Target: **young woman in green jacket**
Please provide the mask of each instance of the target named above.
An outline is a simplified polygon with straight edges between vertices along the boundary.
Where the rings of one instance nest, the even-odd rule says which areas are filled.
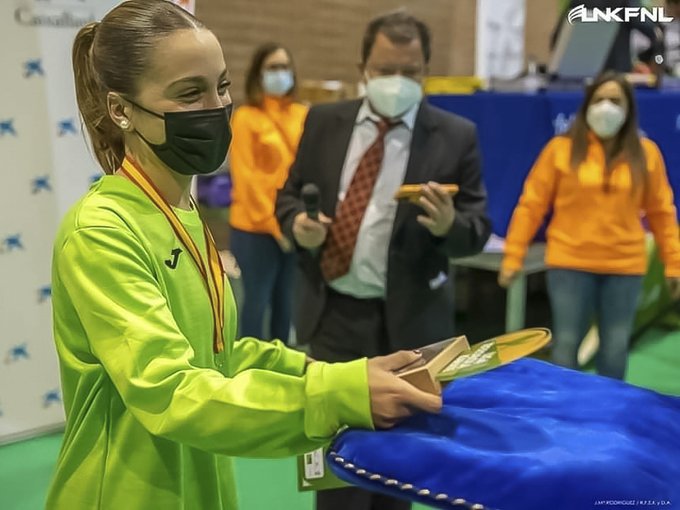
[[[441,398],[423,393],[394,376],[391,371],[416,359],[417,353],[403,352],[386,357],[335,364],[316,362],[278,342],[266,343],[250,338],[235,342],[236,309],[212,239],[189,194],[193,175],[215,171],[224,161],[230,141],[228,75],[221,48],[215,36],[190,14],[164,0],[130,0],[113,9],[102,21],[82,27],[74,42],[73,59],[78,105],[95,154],[106,174],[65,216],[56,239],[53,262],[54,335],[60,362],[67,426],[47,504],[48,509],[196,510],[237,508],[230,456],[266,457],[289,456],[308,451],[328,442],[341,426],[388,427],[419,409],[435,412],[441,407]]]

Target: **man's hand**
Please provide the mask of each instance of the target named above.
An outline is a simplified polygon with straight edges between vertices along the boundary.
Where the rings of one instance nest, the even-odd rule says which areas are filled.
[[[301,212],[295,217],[293,225],[293,234],[297,243],[304,248],[309,249],[314,249],[320,247],[324,242],[326,238],[328,230],[328,226],[332,223],[332,220],[319,212],[319,220],[317,221],[310,219],[306,212]]]
[[[440,237],[445,237],[448,233],[452,226],[455,218],[455,211],[452,198],[438,183],[431,182],[423,186],[422,195],[417,204],[425,211],[427,215],[419,215],[416,220],[423,226],[428,229],[433,236]]]

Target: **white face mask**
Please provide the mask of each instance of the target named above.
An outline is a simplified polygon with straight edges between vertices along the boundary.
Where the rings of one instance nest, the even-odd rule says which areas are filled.
[[[262,80],[263,89],[266,94],[279,97],[286,95],[292,88],[294,84],[294,78],[291,70],[268,70],[263,71]]]
[[[591,130],[601,139],[607,139],[611,138],[617,134],[625,122],[626,118],[626,112],[623,107],[616,104],[609,100],[603,100],[588,107],[586,118],[587,123]]]
[[[381,115],[387,118],[395,118],[402,115],[422,99],[422,88],[420,83],[408,78],[398,75],[393,75],[367,79],[366,90],[367,97],[373,109]]]

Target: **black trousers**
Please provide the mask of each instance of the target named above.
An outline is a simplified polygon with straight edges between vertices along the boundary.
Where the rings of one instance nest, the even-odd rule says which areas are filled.
[[[321,361],[338,362],[350,361],[358,358],[385,355],[391,353],[385,322],[384,300],[378,299],[358,299],[329,290],[326,306],[320,321],[319,327],[310,345],[312,357]],[[411,506],[409,502],[352,487],[316,492],[316,510],[410,510]]]

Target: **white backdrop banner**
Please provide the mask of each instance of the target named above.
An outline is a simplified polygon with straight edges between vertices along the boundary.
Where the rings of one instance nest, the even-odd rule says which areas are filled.
[[[64,422],[58,368],[51,332],[50,271],[52,243],[60,219],[73,202],[87,190],[90,184],[100,173],[84,142],[76,107],[70,55],[74,36],[83,24],[101,17],[118,2],[113,0],[1,0],[0,5],[0,31],[3,43],[0,47],[0,65],[3,71],[2,90],[0,97],[0,156],[3,185],[0,189],[0,442],[12,441],[58,427]]]
[[[526,0],[477,0],[476,47],[476,75],[485,79],[494,78],[508,79],[517,77],[524,70],[525,43]]]

